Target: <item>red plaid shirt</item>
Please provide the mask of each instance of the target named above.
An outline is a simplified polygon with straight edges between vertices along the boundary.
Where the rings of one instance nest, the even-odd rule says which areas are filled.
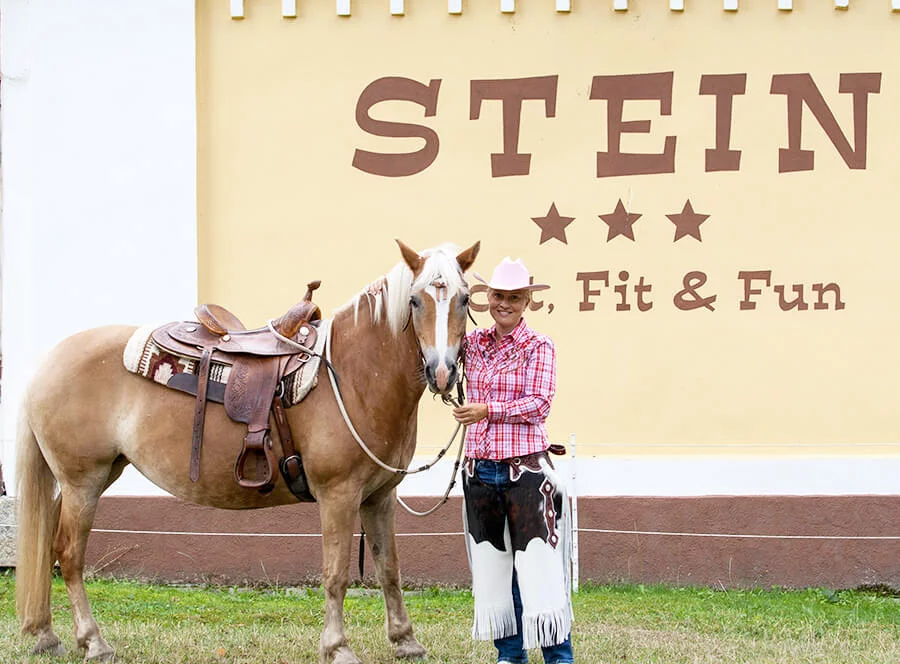
[[[530,329],[522,318],[512,332],[497,341],[495,335],[495,327],[488,329],[476,329],[467,334],[466,373],[469,403],[485,403],[488,407],[488,417],[466,428],[466,455],[471,458],[499,460],[522,456],[547,449],[549,442],[545,426],[556,387],[556,350],[551,339]]]

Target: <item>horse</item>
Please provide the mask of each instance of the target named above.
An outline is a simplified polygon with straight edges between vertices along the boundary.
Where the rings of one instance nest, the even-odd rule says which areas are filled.
[[[32,378],[21,405],[17,434],[18,523],[16,585],[17,607],[23,633],[37,636],[34,653],[64,654],[64,649],[51,624],[50,587],[53,563],[58,560],[71,605],[77,646],[85,651],[85,660],[115,661],[114,649],[104,640],[92,614],[83,581],[85,550],[100,496],[130,463],[158,487],[186,501],[226,509],[255,509],[298,502],[279,476],[269,494],[240,487],[231,475],[236,450],[240,450],[247,427],[230,419],[221,405],[210,403],[206,411],[200,479],[194,483],[188,476],[194,400],[125,370],[122,357],[126,345],[136,327],[108,326],[82,331],[58,344]],[[415,636],[402,596],[394,524],[396,489],[415,452],[418,403],[427,387],[436,394],[448,396],[459,378],[457,359],[465,333],[469,291],[464,275],[478,255],[480,242],[462,251],[449,244],[419,253],[398,240],[402,259],[377,284],[363,289],[335,311],[331,323],[331,361],[350,424],[382,464],[375,464],[352,436],[334,393],[327,388],[326,362],[319,364],[319,387],[286,413],[321,519],[325,613],[318,658],[324,664],[359,664],[344,631],[343,604],[349,580],[350,551],[357,514],[367,535],[385,605],[387,634],[396,658],[419,659],[427,653]]]

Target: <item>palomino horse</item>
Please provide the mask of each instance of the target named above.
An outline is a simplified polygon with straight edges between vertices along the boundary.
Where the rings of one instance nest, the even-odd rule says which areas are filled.
[[[207,409],[200,480],[189,480],[190,434],[193,421],[193,399],[126,371],[121,357],[134,327],[112,326],[84,331],[58,344],[31,382],[20,412],[18,436],[18,497],[17,607],[24,632],[38,636],[35,652],[62,653],[62,646],[51,625],[50,588],[52,564],[58,559],[71,603],[77,642],[90,660],[114,660],[114,650],[105,642],[92,615],[83,582],[84,553],[100,496],[130,463],[158,486],[186,501],[222,508],[253,509],[297,502],[280,477],[269,495],[239,487],[233,479],[233,462],[247,428],[229,419],[221,406],[212,403]],[[364,289],[335,314],[332,324],[332,360],[347,413],[359,436],[384,464],[405,469],[415,453],[417,406],[426,384],[434,392],[447,395],[458,379],[456,360],[466,324],[469,291],[463,275],[476,259],[479,243],[460,253],[449,245],[419,253],[398,242],[404,260],[390,271],[377,295]],[[323,577],[326,605],[319,661],[346,664],[361,662],[348,645],[343,626],[343,602],[349,579],[349,559],[357,513],[368,537],[385,603],[388,635],[397,658],[422,658],[426,652],[416,639],[402,597],[394,525],[395,490],[403,474],[384,470],[367,457],[349,432],[322,364],[319,368],[319,388],[286,412],[311,490],[319,505],[322,529]]]

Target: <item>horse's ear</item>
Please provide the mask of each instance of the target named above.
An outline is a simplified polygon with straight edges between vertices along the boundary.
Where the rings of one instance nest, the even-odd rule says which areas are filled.
[[[458,254],[457,261],[462,271],[462,272],[466,272],[474,262],[480,250],[480,241],[478,241],[467,249]]]
[[[415,275],[418,275],[422,268],[425,262],[425,258],[421,256],[414,250],[405,244],[401,240],[394,238],[400,248],[404,260]]]

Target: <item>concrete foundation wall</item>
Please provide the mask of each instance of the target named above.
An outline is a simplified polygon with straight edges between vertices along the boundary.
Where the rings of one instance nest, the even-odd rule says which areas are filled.
[[[15,502],[13,498],[3,495],[0,499],[0,567],[7,567],[14,566],[15,562]]]

